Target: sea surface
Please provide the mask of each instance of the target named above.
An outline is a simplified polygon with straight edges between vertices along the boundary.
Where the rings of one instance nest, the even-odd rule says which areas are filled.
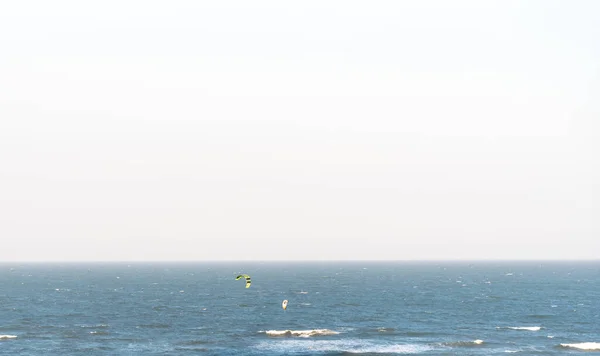
[[[5,355],[503,355],[508,353],[530,355],[600,354],[600,262],[441,262],[286,262],[126,263],[6,263],[0,264],[0,354]],[[234,280],[239,273],[250,274],[252,281],[250,288],[245,288],[245,280]],[[282,309],[282,300],[288,300],[287,310]]]

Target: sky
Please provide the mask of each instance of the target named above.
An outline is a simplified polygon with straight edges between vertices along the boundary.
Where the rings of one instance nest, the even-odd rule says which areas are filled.
[[[310,260],[600,259],[600,21],[600,2],[592,0],[354,1],[349,0],[285,1],[105,0],[101,2],[27,0],[0,2],[0,261]]]

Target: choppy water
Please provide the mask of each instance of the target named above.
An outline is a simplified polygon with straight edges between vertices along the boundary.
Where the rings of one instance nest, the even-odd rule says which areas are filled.
[[[600,262],[489,262],[460,263],[452,262],[410,263],[406,262],[250,263],[223,263],[186,264],[0,264],[0,355],[189,355],[193,354],[216,355],[493,355],[509,353],[528,355],[578,354],[584,351],[600,353]],[[234,279],[239,272],[252,276],[252,286],[246,290],[244,281]],[[283,299],[289,300],[287,311],[281,308]]]

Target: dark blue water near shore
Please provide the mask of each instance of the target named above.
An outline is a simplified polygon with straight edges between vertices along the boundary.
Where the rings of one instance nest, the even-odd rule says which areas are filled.
[[[426,262],[313,262],[295,263],[224,262],[220,263],[186,263],[0,264],[0,354],[5,355],[275,355],[492,355],[511,353],[526,355],[550,355],[600,353],[600,262]],[[234,279],[239,272],[252,276],[252,286],[246,290],[244,281]],[[285,312],[280,305],[285,298],[290,301]]]

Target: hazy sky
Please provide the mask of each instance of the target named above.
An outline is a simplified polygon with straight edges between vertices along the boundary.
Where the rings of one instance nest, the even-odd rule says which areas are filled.
[[[444,1],[231,1],[24,0],[0,2],[0,260],[400,259],[482,259],[600,258],[600,1]]]

